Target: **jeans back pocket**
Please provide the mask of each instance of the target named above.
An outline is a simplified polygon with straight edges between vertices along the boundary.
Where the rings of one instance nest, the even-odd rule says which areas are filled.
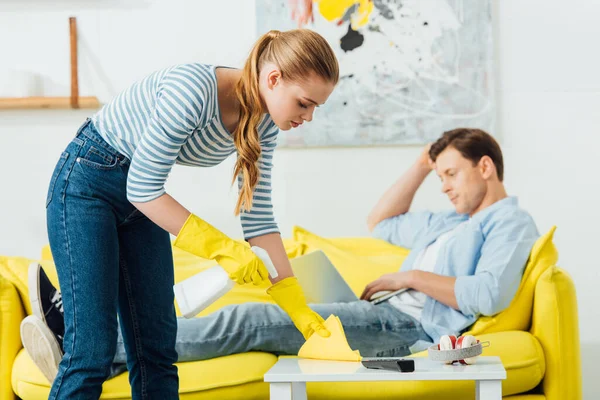
[[[63,151],[55,167],[50,183],[48,190],[46,201],[46,206],[47,208],[52,199],[54,190],[56,185],[57,179],[61,172],[70,154],[66,151]]]

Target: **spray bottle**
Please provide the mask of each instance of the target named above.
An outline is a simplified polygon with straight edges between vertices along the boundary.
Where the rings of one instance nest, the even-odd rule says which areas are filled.
[[[229,274],[221,266],[217,265],[195,275],[174,285],[174,294],[182,315],[186,318],[192,318],[225,294],[234,287],[235,283],[229,278]],[[276,278],[278,274],[266,250],[254,245],[251,249],[264,263],[271,277]]]

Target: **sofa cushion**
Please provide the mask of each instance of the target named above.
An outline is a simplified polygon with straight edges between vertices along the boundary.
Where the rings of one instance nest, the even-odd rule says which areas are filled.
[[[248,285],[241,286],[236,284],[231,291],[201,312],[200,316],[209,314],[222,307],[229,304],[237,304],[250,301],[257,302],[273,302],[270,296],[266,295],[266,290],[270,283],[267,282],[260,286]],[[176,247],[172,247],[175,269],[175,282],[179,282],[190,277],[195,274],[216,265],[216,261],[204,259],[182,250]],[[15,278],[13,284],[18,287],[27,299],[27,267],[31,260],[21,259],[26,261],[16,261],[12,260],[10,269],[11,273]],[[47,244],[42,250],[42,259],[40,262],[44,268],[53,284],[58,287],[58,281],[55,267],[53,263],[50,250]],[[290,240],[284,240],[284,245],[289,258],[293,258],[304,253],[306,249],[302,245]],[[178,317],[181,314],[177,304],[175,304]],[[31,313],[31,309],[27,308],[28,313]]]
[[[366,284],[378,278],[384,274],[397,271],[410,251],[382,240],[371,238],[340,238],[330,239],[322,237],[296,226],[293,230],[293,240],[283,240],[289,259],[317,250],[323,250],[349,285],[356,295],[360,295]],[[476,334],[514,330],[528,330],[530,325],[535,284],[540,275],[549,267],[557,263],[558,253],[552,241],[555,228],[554,226],[549,232],[538,239],[533,247],[525,269],[522,281],[514,299],[506,310],[494,316],[488,317],[480,317],[471,328],[469,333]],[[227,304],[236,304],[248,301],[272,302],[265,290],[269,283],[258,287],[237,285],[225,296],[207,308],[199,315],[205,315]],[[176,266],[174,281],[178,282],[200,271],[216,265],[215,261],[205,260],[174,247],[173,254]],[[51,261],[46,261],[50,255],[47,245],[42,251],[44,261],[41,262],[48,271],[50,279],[56,284],[56,274]],[[22,282],[18,289],[26,290],[26,283]],[[21,269],[24,278],[26,278],[26,269]]]
[[[378,278],[383,274],[397,271],[409,252],[407,249],[392,245],[386,241],[370,238],[326,239],[299,227],[294,227],[293,236],[295,242],[303,245],[306,252],[322,249],[357,295],[362,292],[366,284]],[[523,278],[515,296],[509,307],[502,312],[490,317],[482,316],[471,327],[469,333],[476,335],[484,333],[501,332],[509,330],[528,330],[531,323],[531,319],[533,303],[533,295],[536,283],[541,274],[557,262],[558,253],[552,241],[556,227],[553,227],[549,232],[539,238],[534,245],[524,270]]]
[[[558,252],[552,240],[556,227],[552,227],[550,231],[538,239],[535,243],[532,249],[524,271],[522,280],[513,300],[507,309],[493,316],[482,316],[471,327],[469,333],[475,335],[483,333],[500,332],[511,330],[528,330],[531,324],[531,320],[533,305],[534,290],[539,277],[549,268],[557,264],[558,256]]]
[[[268,387],[263,381],[263,376],[275,363],[277,359],[273,354],[255,352],[251,352],[202,361],[177,363],[180,386],[179,391],[181,399],[211,399],[215,398],[224,399],[261,399],[268,398]],[[12,386],[16,395],[24,399],[39,399],[48,397],[50,385],[42,374],[32,361],[25,350],[21,350],[14,362],[12,377]],[[127,372],[105,382],[101,399],[131,399]]]
[[[357,296],[361,294],[367,284],[377,279],[384,274],[398,271],[405,258],[409,254],[409,250],[391,244],[383,240],[372,238],[340,238],[330,239],[321,237],[302,228],[295,226],[293,230],[293,238],[296,243],[303,246],[304,253],[320,250],[324,252]]]

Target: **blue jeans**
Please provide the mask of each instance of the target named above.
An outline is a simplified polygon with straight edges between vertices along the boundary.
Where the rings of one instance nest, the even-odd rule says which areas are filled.
[[[279,355],[296,355],[305,341],[288,316],[281,308],[274,304],[252,303],[245,303],[225,307],[205,317],[190,319],[179,318],[176,345],[178,360],[183,362],[208,359],[221,356],[252,351],[259,351],[273,353]],[[315,304],[310,307],[326,319],[332,313],[340,318],[350,346],[353,350],[360,350],[361,355],[374,357],[403,356],[410,354],[410,347],[420,340],[430,342],[430,338],[423,330],[420,323],[412,317],[401,312],[387,303],[375,305],[365,301],[357,301],[349,303]],[[126,362],[126,347],[119,337],[115,359],[116,363]]]
[[[133,399],[178,399],[177,355],[175,345],[177,327],[173,294],[174,272],[169,234],[140,213],[126,198],[126,188],[129,160],[106,143],[88,119],[61,155],[52,176],[46,201],[48,234],[53,257],[56,264],[63,301],[65,320],[64,355],[50,393],[49,399],[84,399],[97,398],[101,395],[102,384],[109,375],[117,345],[118,329],[117,314],[128,368]]]

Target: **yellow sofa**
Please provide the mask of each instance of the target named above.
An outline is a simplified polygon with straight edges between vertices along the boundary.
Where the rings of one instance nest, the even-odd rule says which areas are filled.
[[[507,378],[503,383],[503,396],[515,400],[548,400],[581,399],[581,370],[576,295],[573,283],[567,273],[556,266],[557,253],[552,241],[554,229],[540,238],[532,250],[520,288],[509,308],[496,316],[480,318],[469,330],[481,340],[490,341],[491,346],[484,350],[484,355],[498,355],[507,369]],[[47,399],[50,386],[22,348],[19,335],[19,323],[31,311],[27,296],[27,268],[32,259],[0,256],[0,399]],[[181,399],[268,399],[268,385],[263,382],[263,375],[278,359],[272,354],[252,352],[203,361],[178,363]],[[372,238],[346,238],[324,239],[301,228],[295,228],[292,239],[284,241],[290,258],[322,248],[357,294],[361,292],[365,284],[385,273],[396,270],[409,251]],[[460,382],[399,382],[353,383],[309,383],[307,387],[309,399],[474,399],[474,382]],[[209,313],[227,304],[251,301],[270,302],[264,288],[236,287],[203,313]],[[174,248],[174,256],[177,282],[214,264]],[[105,382],[102,399],[130,399],[128,377],[125,373]],[[53,282],[57,284],[56,273],[47,247],[43,250],[41,262]],[[425,352],[414,356],[426,356]]]

